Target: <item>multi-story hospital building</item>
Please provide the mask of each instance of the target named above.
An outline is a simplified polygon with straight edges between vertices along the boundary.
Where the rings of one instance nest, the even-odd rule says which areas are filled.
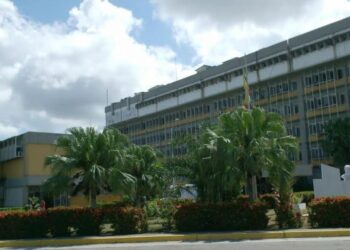
[[[350,112],[350,76],[349,72],[350,64],[350,17],[259,50],[242,57],[230,59],[217,66],[204,65],[198,69],[196,74],[168,84],[154,87],[145,92],[138,93],[131,97],[127,97],[106,107],[106,125],[116,127],[129,136],[130,140],[137,144],[149,144],[159,149],[168,155],[174,155],[183,154],[186,150],[185,146],[173,148],[170,143],[172,138],[183,133],[197,135],[202,123],[215,123],[222,112],[233,110],[241,105],[244,96],[243,85],[243,69],[247,67],[252,103],[256,106],[260,106],[269,111],[277,112],[284,117],[288,133],[299,138],[300,146],[300,154],[295,160],[297,164],[296,176],[311,176],[312,167],[326,161],[327,157],[320,146],[324,131],[324,125],[331,119],[348,116]]]

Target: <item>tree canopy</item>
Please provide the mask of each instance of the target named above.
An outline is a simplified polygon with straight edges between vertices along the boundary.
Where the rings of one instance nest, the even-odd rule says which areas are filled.
[[[325,137],[321,143],[322,147],[327,155],[331,157],[334,165],[338,167],[342,167],[347,164],[350,164],[350,118],[338,118],[340,119],[330,120],[329,122],[325,127]]]
[[[48,191],[58,194],[66,191],[70,191],[74,194],[80,191],[90,195],[90,206],[96,207],[96,197],[98,193],[103,190],[110,190],[110,182],[111,178],[126,182],[134,180],[131,176],[121,171],[121,168],[124,163],[124,147],[129,145],[127,138],[117,130],[113,129],[104,129],[101,133],[93,128],[90,127],[86,128],[74,128],[68,129],[68,134],[57,139],[57,147],[63,150],[63,155],[52,155],[46,157],[45,164],[50,167],[52,171],[52,176],[46,182],[44,186]]]
[[[129,174],[134,177],[135,181],[126,186],[129,190],[127,192],[132,199],[136,206],[143,207],[146,200],[153,198],[162,192],[161,190],[163,186],[163,175],[164,173],[163,166],[160,161],[160,158],[156,151],[151,147],[147,145],[141,146],[131,145],[126,151],[125,163],[123,169],[124,172]]]
[[[198,140],[192,143],[188,157],[188,164],[191,171],[187,174],[191,182],[196,185],[198,194],[200,200],[206,202],[217,202],[226,201],[231,199],[238,194],[244,185],[247,194],[253,199],[257,197],[256,182],[255,178],[264,170],[268,172],[270,181],[278,190],[289,189],[294,169],[294,164],[288,158],[288,154],[297,153],[298,145],[296,138],[287,135],[284,123],[281,117],[277,113],[266,112],[260,108],[254,108],[250,110],[244,108],[240,108],[233,112],[224,114],[220,116],[217,126],[210,128],[205,128]]]

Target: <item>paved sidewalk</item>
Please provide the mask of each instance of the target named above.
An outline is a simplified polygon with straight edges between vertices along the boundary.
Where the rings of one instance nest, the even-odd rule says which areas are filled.
[[[229,240],[234,241],[241,240],[264,239],[302,238],[315,237],[331,237],[350,236],[350,228],[343,228],[339,229],[299,229],[287,230],[265,231],[250,231],[228,232],[198,233],[194,233],[182,234],[178,233],[170,234],[165,233],[155,234],[148,233],[144,234],[138,234],[118,236],[81,237],[60,238],[48,239],[45,238],[41,239],[19,240],[8,240],[0,241],[0,247],[34,247],[57,246],[70,246],[77,245],[100,244],[125,243],[155,242],[178,241],[222,241]]]

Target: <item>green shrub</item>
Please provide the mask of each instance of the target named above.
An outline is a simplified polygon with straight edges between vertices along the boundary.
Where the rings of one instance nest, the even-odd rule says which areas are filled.
[[[28,198],[28,202],[24,207],[24,209],[28,211],[29,210],[40,210],[40,202],[38,197],[34,196]]]
[[[129,207],[131,206],[132,208],[133,204],[128,200],[126,199],[122,199],[124,200],[110,202],[100,203],[97,204],[99,208],[108,208],[125,207]]]
[[[29,212],[18,212],[4,213],[0,213],[0,238],[3,239],[33,238],[38,238],[46,236],[47,232],[48,232],[46,212],[42,211],[31,211]]]
[[[102,216],[103,214],[101,209],[97,208],[74,208],[76,209],[72,209],[73,213],[73,217],[71,218],[72,222],[72,226],[77,230],[77,235],[83,236],[92,235],[96,235],[100,234],[102,221],[103,217]]]
[[[177,207],[176,206],[174,200],[170,199],[163,199],[158,201],[159,213],[160,218],[164,219],[163,220],[162,224],[163,230],[168,231],[172,230],[172,229],[174,225],[174,217],[176,210]]]
[[[197,231],[228,230],[255,230],[267,228],[268,218],[266,214],[267,210],[266,204],[261,202],[236,201],[231,203],[221,204],[195,204],[183,205],[179,207],[174,217],[177,230],[185,232]]]
[[[70,236],[71,232],[69,230],[73,223],[72,224],[73,213],[73,209],[63,208],[53,208],[47,210],[47,217],[49,230],[54,237]]]
[[[301,192],[294,192],[293,194],[293,198],[299,202],[309,204],[314,198],[314,192],[312,191],[303,191]]]
[[[259,196],[259,198],[261,201],[266,203],[269,210],[270,209],[274,209],[277,205],[278,201],[277,203],[277,196],[274,194],[263,194]]]
[[[315,199],[309,203],[309,220],[312,227],[332,227],[330,228],[339,227],[350,227],[350,197],[329,197],[327,198],[319,198]]]
[[[173,229],[175,225],[174,218],[176,212],[178,208],[182,205],[192,204],[194,200],[186,199],[162,199],[157,201],[157,204],[159,212],[159,217],[164,220],[163,221],[162,226],[165,231],[169,231]]]
[[[111,223],[115,234],[126,234],[137,233],[145,231],[147,227],[146,218],[144,211],[140,208],[132,207],[120,207],[114,208],[110,207],[112,208],[107,208],[103,210],[103,214],[106,220]]]
[[[160,213],[158,205],[158,200],[153,200],[151,201],[147,201],[145,205],[145,211],[148,218],[160,217]]]
[[[236,197],[235,200],[239,202],[249,202],[250,200],[249,196],[247,195],[240,195]]]
[[[276,220],[280,229],[289,228],[298,228],[302,226],[301,216],[300,212],[294,213],[293,209],[292,204],[282,206],[277,204],[275,208],[276,218]]]

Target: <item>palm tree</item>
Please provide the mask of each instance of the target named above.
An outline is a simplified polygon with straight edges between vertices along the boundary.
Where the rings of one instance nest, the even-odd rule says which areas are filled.
[[[256,177],[264,170],[268,171],[270,180],[273,186],[283,195],[291,191],[291,184],[294,165],[287,157],[289,153],[295,153],[297,150],[297,140],[293,137],[287,135],[283,120],[278,114],[267,112],[260,108],[254,108],[250,110],[244,108],[240,108],[231,113],[227,113],[220,116],[218,124],[209,128],[203,129],[200,138],[186,143],[189,149],[189,153],[185,156],[186,168],[187,171],[182,171],[189,180],[196,186],[199,200],[203,202],[218,202],[227,201],[233,198],[239,194],[242,184],[245,183],[246,192],[252,200],[257,198],[257,192]]]
[[[286,135],[285,127],[282,118],[278,114],[270,112],[266,112],[261,108],[254,108],[248,111],[244,108],[240,108],[232,113],[223,114],[219,119],[219,133],[229,139],[233,148],[233,160],[232,165],[238,168],[244,173],[246,181],[246,193],[248,193],[251,199],[257,199],[257,193],[256,176],[260,174],[263,169],[268,170],[272,170],[272,166],[279,168],[280,174],[284,173],[286,165],[278,165],[275,163],[283,161],[280,159],[285,159],[288,150],[297,147],[297,143],[296,138]],[[279,175],[279,179],[284,176]],[[276,155],[277,148],[279,153]]]
[[[294,138],[284,138],[273,139],[271,142],[271,159],[273,159],[272,164],[269,165],[268,170],[268,175],[269,181],[274,188],[278,193],[278,202],[274,209],[276,214],[276,220],[280,228],[285,228],[296,227],[298,223],[295,216],[293,212],[291,201],[292,195],[292,191],[294,168],[294,164],[288,158],[288,154],[285,153],[289,151],[289,154],[296,154],[298,149]]]
[[[133,198],[133,199],[137,207],[143,207],[145,200],[155,196],[160,192],[160,188],[162,185],[162,177],[163,169],[158,158],[158,156],[155,150],[149,146],[146,145],[142,146],[133,145],[126,150],[126,155],[125,164],[123,169],[125,173],[127,173],[133,177],[135,181],[131,185],[129,192]]]
[[[198,197],[201,202],[212,203],[218,203],[232,200],[235,197],[240,193],[241,173],[238,169],[231,167],[232,158],[231,149],[231,143],[229,139],[219,135],[215,129],[206,128],[203,133],[199,144],[194,153],[194,157],[196,160],[193,171],[194,175],[193,182],[197,188]]]
[[[176,176],[186,178],[190,183],[195,185],[197,193],[197,199],[202,202],[207,203],[217,203],[229,201],[233,199],[240,193],[242,178],[242,174],[239,169],[231,167],[232,159],[232,148],[230,140],[221,135],[217,126],[203,126],[201,132],[200,138],[184,137],[183,140],[179,143],[187,145],[188,153],[180,158],[177,158],[177,162],[170,167],[176,167]]]
[[[120,170],[123,163],[124,154],[122,149],[129,144],[127,138],[117,130],[113,129],[104,129],[101,134],[93,128],[89,127],[85,129],[81,128],[74,128],[68,129],[68,134],[57,139],[57,147],[63,150],[63,155],[53,155],[46,157],[45,165],[50,166],[52,171],[52,175],[44,185],[50,191],[56,194],[66,191],[73,191],[74,194],[81,190],[88,194],[90,199],[90,206],[95,208],[97,193],[104,189],[110,189],[109,181],[111,176],[115,176],[122,177],[123,181],[129,177]]]

